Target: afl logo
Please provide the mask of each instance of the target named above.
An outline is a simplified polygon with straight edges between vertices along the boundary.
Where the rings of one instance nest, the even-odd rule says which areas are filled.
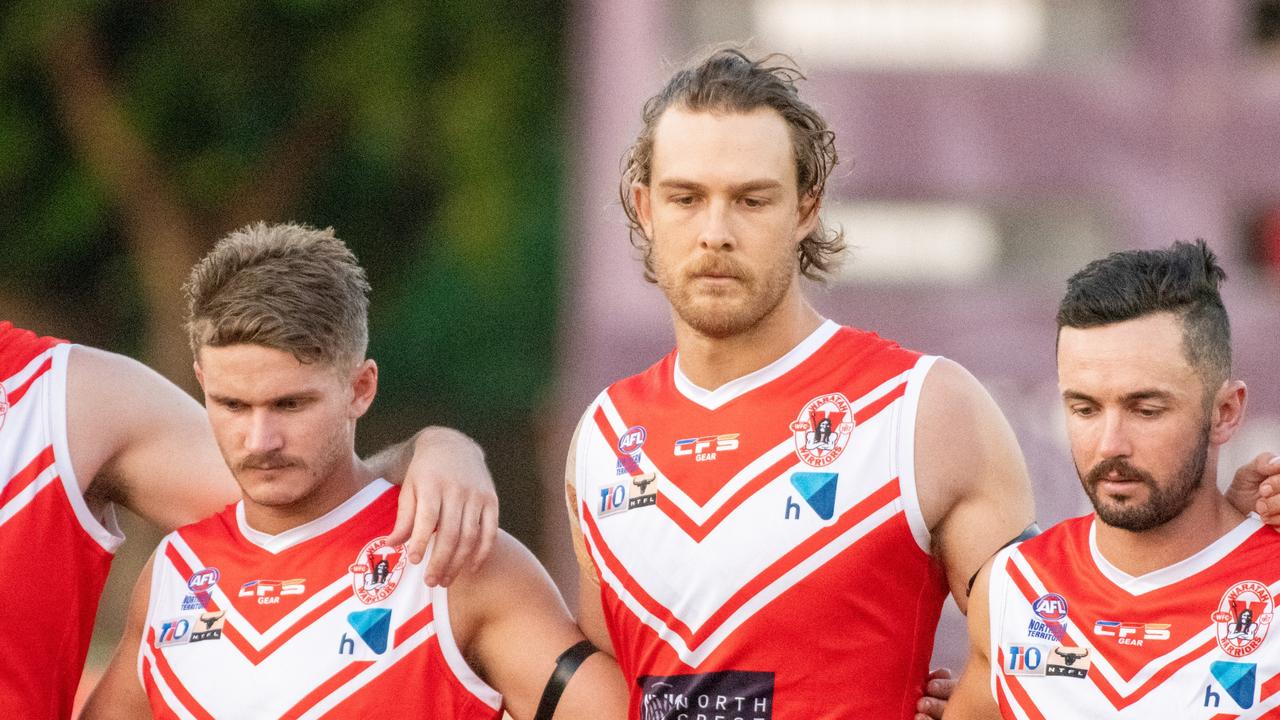
[[[10,407],[7,398],[7,394],[2,384],[0,386],[0,428],[3,428],[5,418]]]
[[[1257,581],[1243,581],[1231,587],[1222,597],[1217,610],[1210,616],[1216,625],[1218,644],[1228,655],[1238,658],[1251,654],[1261,645],[1267,634],[1274,614],[1273,599],[1266,585]]]
[[[1032,605],[1033,612],[1044,621],[1051,623],[1064,623],[1067,619],[1067,601],[1061,595],[1054,593],[1049,593],[1039,597]]]
[[[188,581],[188,587],[194,593],[209,593],[217,583],[220,576],[219,569],[212,567],[207,567],[192,574]]]
[[[404,571],[404,546],[390,546],[385,536],[374,539],[363,548],[354,563],[348,567],[352,575],[353,590],[356,597],[364,604],[374,604],[387,598],[396,590]]]
[[[619,452],[628,456],[640,451],[645,442],[647,435],[646,429],[642,426],[639,425],[630,427],[619,439],[617,445]]]
[[[806,464],[815,467],[824,467],[834,462],[843,452],[850,438],[854,425],[850,404],[842,393],[830,393],[813,399],[801,410],[797,419],[790,426],[795,438],[797,456]]]

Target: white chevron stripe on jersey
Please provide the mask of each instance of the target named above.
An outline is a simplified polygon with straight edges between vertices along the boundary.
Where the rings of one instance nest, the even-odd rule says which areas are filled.
[[[157,670],[157,661],[148,643],[144,642],[139,657],[138,667],[139,681],[145,687],[145,683],[142,679],[144,674],[144,661],[150,665],[152,680],[164,699],[167,706],[174,715],[181,720],[199,720],[188,711],[178,698],[175,692],[169,685],[166,678]]]
[[[23,369],[3,380],[3,387],[7,393],[12,393],[24,384],[39,370],[41,366],[53,356],[54,351],[57,346],[46,350],[32,359]]]
[[[727,482],[703,505],[699,504],[663,475],[645,454],[641,456],[640,469],[655,475],[658,491],[698,525],[704,524],[730,500],[737,492],[767,469],[795,452],[795,442],[787,428],[780,428],[779,435],[785,435],[786,439],[767,451],[744,467]],[[893,377],[856,399],[849,402],[853,414],[874,403],[894,390],[910,377],[912,369]],[[621,437],[629,427],[620,414],[606,390],[598,399],[598,403],[615,435]],[[789,467],[786,472],[794,471],[800,464],[798,458],[794,466]],[[584,424],[590,430],[591,424]]]
[[[342,577],[310,596],[269,628],[261,632],[242,615],[219,585],[215,585],[210,594],[220,609],[225,610],[227,620],[256,651],[261,651],[289,631],[311,612],[328,603],[336,596],[352,590],[350,577]],[[193,571],[208,567],[176,532],[170,538],[173,547]],[[178,570],[167,563],[167,569],[176,574]],[[188,578],[181,578],[182,583],[186,582]]]
[[[1069,623],[1067,633],[1076,647],[1086,647],[1090,649],[1092,667],[1097,668],[1107,682],[1122,696],[1130,696],[1170,664],[1181,658],[1194,654],[1202,645],[1216,637],[1216,630],[1212,624],[1183,643],[1149,662],[1138,671],[1131,680],[1126,681],[1095,647],[1084,630]],[[1036,593],[1041,596],[1049,591],[1020,554],[1011,554],[1014,564],[1021,572]],[[1273,596],[1280,592],[1280,581],[1268,587]]]
[[[0,508],[0,525],[3,525],[22,510],[46,487],[57,478],[57,469],[55,465],[51,464],[37,475],[35,479]]]
[[[901,500],[896,498],[878,509],[767,585],[749,599],[702,642],[690,646],[681,635],[670,627],[664,620],[653,615],[633,595],[605,560],[597,546],[600,539],[586,532],[587,544],[603,579],[640,621],[655,631],[677,654],[684,663],[695,667],[703,662],[744,622],[761,609],[814,571],[901,511]],[[697,635],[707,621],[691,623],[688,618],[677,617]],[[676,616],[670,607],[664,609]]]

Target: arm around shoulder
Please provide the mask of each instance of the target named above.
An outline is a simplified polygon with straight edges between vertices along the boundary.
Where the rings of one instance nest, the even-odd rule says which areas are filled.
[[[915,457],[916,481],[921,507],[946,571],[952,594],[962,611],[967,607],[967,591],[969,580],[1002,546],[1019,535],[1034,520],[1034,505],[1026,466],[1013,431],[993,399],[972,375],[956,363],[944,359],[937,361],[924,382],[917,419]]]
[[[549,576],[529,551],[508,535],[500,531],[490,560],[476,572],[463,574],[450,589],[450,617],[458,643],[483,679],[504,695],[507,711],[517,720],[531,720],[561,653],[584,639]],[[613,657],[597,652],[586,659],[567,684],[554,717],[558,719],[605,720],[626,717],[627,689]]]
[[[76,345],[69,356],[67,396],[67,431],[74,472],[87,496],[119,503],[167,531],[212,514],[239,497],[239,492],[216,447],[205,412],[197,402],[171,382],[136,360],[118,354]]]
[[[152,574],[155,560],[154,554],[143,568],[133,590],[122,637],[105,672],[89,698],[80,716],[81,720],[131,720],[151,716],[149,704],[137,673],[138,654],[145,629]]]
[[[969,651],[967,663],[954,692],[948,702],[943,716],[944,720],[1000,720],[999,709],[991,692],[989,683],[991,667],[989,594],[990,586],[991,563],[987,562],[975,580],[968,612]]]

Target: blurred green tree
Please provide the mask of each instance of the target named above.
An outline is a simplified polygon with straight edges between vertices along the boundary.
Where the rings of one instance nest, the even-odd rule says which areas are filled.
[[[363,438],[367,446],[402,436],[413,427],[434,421],[457,425],[485,442],[505,497],[536,495],[536,412],[551,374],[555,320],[564,9],[546,0],[511,4],[489,0],[192,0],[176,3],[111,0],[13,0],[0,10],[0,224],[4,263],[0,276],[0,313],[53,333],[139,356],[184,386],[194,387],[184,335],[180,286],[190,265],[225,231],[256,220],[296,220],[336,228],[368,268],[373,286],[371,353],[383,367],[381,400]],[[504,525],[531,541],[535,519],[504,511]]]

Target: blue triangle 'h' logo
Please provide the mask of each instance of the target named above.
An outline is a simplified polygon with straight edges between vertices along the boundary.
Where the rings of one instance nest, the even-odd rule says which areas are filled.
[[[353,612],[348,615],[348,622],[372,650],[379,655],[386,651],[389,634],[391,610],[383,608],[375,608],[362,611]]]
[[[820,472],[796,472],[791,475],[791,483],[800,493],[809,506],[824,520],[829,520],[833,517],[838,477],[838,473]]]
[[[1251,663],[1241,663],[1226,661],[1216,661],[1211,664],[1211,673],[1229,695],[1242,709],[1249,709],[1254,703],[1256,684],[1256,665]]]

